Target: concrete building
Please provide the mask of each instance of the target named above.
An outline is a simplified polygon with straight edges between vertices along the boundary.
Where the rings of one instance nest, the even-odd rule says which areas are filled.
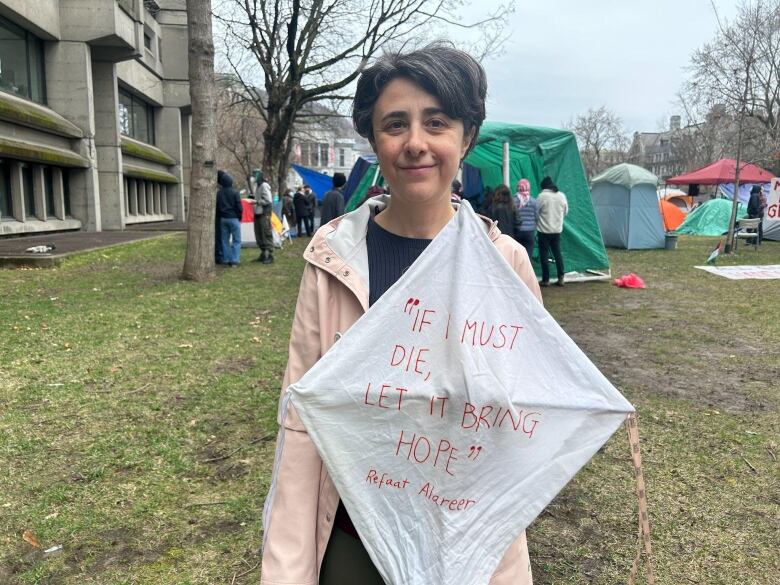
[[[348,176],[355,162],[360,155],[372,153],[369,143],[356,133],[349,118],[338,117],[331,111],[323,107],[316,107],[317,113],[323,113],[324,117],[317,122],[298,127],[294,136],[291,162],[331,176],[337,172],[341,172]],[[289,175],[288,186],[301,183],[301,178],[292,170]]]
[[[669,122],[669,129],[661,132],[635,132],[628,156],[628,162],[646,168],[662,180],[686,171],[686,163],[683,146],[684,140],[689,137],[695,132],[695,128],[691,126],[681,127],[681,117],[677,115],[672,115]]]
[[[190,166],[190,108],[188,74],[186,0],[0,0],[0,236],[63,230],[121,230],[132,224],[162,221],[184,221]]]

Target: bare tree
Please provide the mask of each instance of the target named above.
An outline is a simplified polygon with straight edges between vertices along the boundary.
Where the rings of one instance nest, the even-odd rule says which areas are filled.
[[[573,131],[577,138],[583,163],[589,180],[607,167],[626,160],[629,142],[620,117],[604,105],[596,109],[589,109],[587,113],[576,116],[566,126]],[[610,156],[606,157],[607,152]]]
[[[256,95],[255,106],[265,123],[263,159],[263,167],[272,184],[280,190],[284,188],[292,144],[291,138],[296,124],[306,115],[306,107],[316,102],[330,102],[337,112],[342,101],[352,100],[348,86],[354,82],[371,57],[384,48],[413,44],[430,37],[431,27],[444,21],[465,28],[490,26],[492,31],[489,37],[493,42],[483,46],[500,48],[503,22],[512,5],[502,6],[481,22],[462,24],[448,18],[454,9],[462,4],[459,0],[322,0],[220,0],[214,12],[223,37],[224,55],[227,65],[248,90],[262,83],[265,92]]]
[[[192,112],[192,164],[188,218],[187,245],[183,273],[184,279],[200,281],[212,277],[215,269],[214,243],[216,175],[215,164],[216,142],[214,118],[215,105],[214,90],[214,51],[212,33],[211,0],[187,0],[188,36],[188,66]]]
[[[691,76],[684,89],[691,102],[701,108],[721,107],[734,116],[736,123],[736,141],[733,148],[736,152],[735,194],[725,249],[726,253],[732,249],[734,225],[736,220],[738,187],[741,165],[748,161],[766,164],[772,162],[773,155],[780,146],[780,0],[745,0],[740,4],[738,13],[733,21],[721,20],[714,5],[713,10],[718,18],[718,30],[713,40],[695,52],[691,60]]]
[[[743,158],[765,166],[777,165],[772,155],[780,149],[780,0],[748,0],[742,2],[733,21],[719,20],[718,30],[713,39],[694,52],[689,69],[689,79],[684,85],[680,97],[690,121],[704,129],[707,117],[714,111],[722,118],[730,117],[732,122],[730,131],[719,131],[720,138],[730,138],[731,144],[713,146],[714,150],[728,152],[735,159],[738,148],[744,149]],[[740,119],[742,126],[741,148],[735,141],[739,133]]]
[[[249,189],[249,180],[254,169],[261,166],[263,158],[264,136],[265,123],[253,103],[253,97],[246,94],[245,90],[235,78],[221,77],[217,82],[216,134],[217,142],[217,157],[218,167],[227,172],[237,179],[241,178]]]

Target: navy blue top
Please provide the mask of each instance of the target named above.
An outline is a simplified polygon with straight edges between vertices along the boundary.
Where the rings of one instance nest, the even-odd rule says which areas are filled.
[[[368,224],[366,240],[367,244],[369,275],[369,306],[373,305],[404,273],[414,262],[430,243],[431,239],[424,239],[403,237],[392,233],[384,229],[371,218]]]
[[[373,305],[404,273],[411,266],[432,240],[402,237],[387,231],[374,221],[373,217],[369,220],[366,238],[369,269],[369,306]],[[336,511],[335,525],[348,534],[355,538],[359,538],[357,533],[341,500]]]

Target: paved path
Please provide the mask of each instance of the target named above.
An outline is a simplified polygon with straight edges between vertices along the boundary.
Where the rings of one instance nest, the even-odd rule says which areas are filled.
[[[0,267],[28,266],[47,267],[59,264],[62,259],[69,256],[93,250],[161,236],[176,232],[181,226],[168,223],[160,226],[151,225],[122,231],[89,232],[79,231],[0,238]],[[55,244],[55,248],[51,253],[39,254],[27,253],[26,250],[32,246],[47,245]]]

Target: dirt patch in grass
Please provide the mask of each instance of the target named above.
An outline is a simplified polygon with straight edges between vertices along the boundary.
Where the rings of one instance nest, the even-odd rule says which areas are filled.
[[[214,362],[213,369],[214,373],[219,375],[226,374],[239,374],[248,370],[255,366],[256,360],[251,357],[238,357],[234,358],[223,358]]]
[[[565,324],[566,331],[614,384],[622,388],[629,387],[642,394],[658,394],[678,399],[701,401],[708,405],[731,412],[742,411],[764,410],[777,407],[749,392],[751,387],[768,389],[773,380],[777,380],[778,372],[771,366],[752,371],[738,364],[734,351],[742,353],[748,348],[735,345],[727,349],[711,348],[709,354],[699,348],[692,350],[690,355],[684,355],[686,361],[654,359],[652,353],[643,349],[641,340],[636,340],[636,334],[594,328],[594,324],[580,320],[572,320]],[[700,363],[695,376],[691,376],[691,360]],[[721,365],[724,361],[735,362],[731,367]],[[688,349],[681,348],[682,354],[688,354]]]

